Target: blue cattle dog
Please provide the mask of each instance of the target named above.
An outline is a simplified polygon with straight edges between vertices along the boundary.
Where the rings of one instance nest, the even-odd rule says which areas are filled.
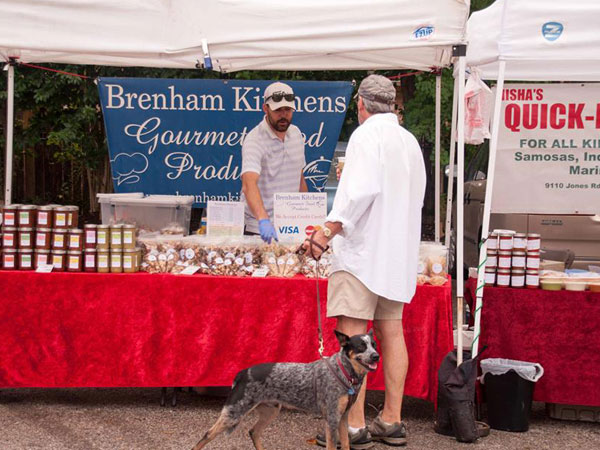
[[[372,330],[365,334],[350,337],[340,332],[334,331],[341,346],[340,351],[329,358],[322,358],[311,363],[271,363],[257,365],[241,371],[235,377],[231,392],[216,423],[210,428],[192,450],[201,450],[218,435],[224,431],[232,432],[246,414],[253,409],[257,409],[259,420],[249,433],[256,450],[264,450],[261,440],[261,436],[266,427],[276,418],[282,406],[322,415],[326,423],[326,441],[328,450],[336,450],[338,434],[342,449],[349,450],[349,442],[347,417],[350,408],[355,401],[367,373],[376,369],[379,359]]]

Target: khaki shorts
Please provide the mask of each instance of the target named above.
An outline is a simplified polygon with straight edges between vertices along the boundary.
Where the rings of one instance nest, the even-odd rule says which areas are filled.
[[[348,272],[342,271],[338,271],[329,276],[328,287],[327,317],[332,317],[343,316],[360,319],[371,320],[375,319],[380,320],[397,320],[402,318],[404,303],[387,299],[372,292],[359,280],[353,275]]]

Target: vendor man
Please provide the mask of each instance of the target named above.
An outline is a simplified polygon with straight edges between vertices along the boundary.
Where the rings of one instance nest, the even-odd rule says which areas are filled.
[[[264,119],[247,134],[242,147],[242,197],[246,203],[245,212],[245,234],[259,234],[265,242],[270,243],[273,239],[278,240],[277,233],[273,224],[273,198],[275,193],[296,192],[307,192],[307,187],[302,171],[305,166],[304,139],[298,127],[290,123],[295,110],[294,93],[289,85],[279,82],[275,82],[268,86],[264,93],[263,110],[265,114]]]

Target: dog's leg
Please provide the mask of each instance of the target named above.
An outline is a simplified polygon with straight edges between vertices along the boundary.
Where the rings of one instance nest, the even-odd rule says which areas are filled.
[[[233,416],[226,405],[223,409],[216,423],[208,430],[200,441],[196,445],[192,450],[199,450],[203,448],[210,442],[217,437],[221,433],[233,429],[241,421],[241,417],[237,416]]]
[[[329,423],[329,421],[327,421],[326,426],[326,450],[336,450],[337,448],[337,436],[336,427],[331,427]]]
[[[265,429],[278,415],[282,405],[264,404],[259,404],[255,409],[259,415],[259,419],[252,429],[249,432],[251,438],[256,450],[264,450],[261,440],[262,433]]]
[[[342,415],[339,425],[338,429],[338,433],[341,446],[341,450],[350,450],[349,438],[348,429],[348,412]]]

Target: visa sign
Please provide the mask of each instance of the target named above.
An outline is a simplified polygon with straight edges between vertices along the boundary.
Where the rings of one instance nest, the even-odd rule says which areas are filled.
[[[302,242],[307,237],[321,228],[326,219],[327,209],[327,193],[307,192],[305,193],[282,193],[274,195],[274,223],[279,236],[290,241]]]

